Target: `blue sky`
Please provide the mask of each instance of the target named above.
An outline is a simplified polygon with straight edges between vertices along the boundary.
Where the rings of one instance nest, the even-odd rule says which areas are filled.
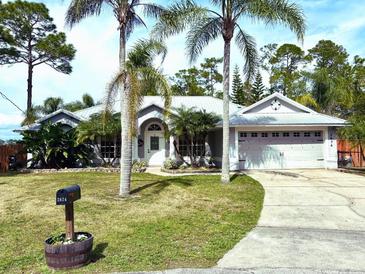
[[[47,66],[40,66],[35,69],[33,94],[34,104],[40,104],[46,98],[50,96],[61,96],[65,102],[80,99],[83,93],[89,93],[97,100],[102,99],[105,93],[105,87],[117,69],[118,59],[118,35],[115,21],[107,7],[99,17],[89,18],[85,20],[71,30],[64,27],[64,15],[69,1],[63,0],[38,0],[48,5],[51,15],[55,20],[58,30],[66,32],[69,42],[73,44],[77,50],[75,59],[72,63],[74,72],[70,75],[64,75],[56,72]],[[260,23],[254,23],[247,20],[243,21],[241,25],[247,32],[256,38],[257,46],[259,48],[268,43],[295,43],[306,49],[313,47],[320,39],[330,39],[344,46],[351,56],[358,55],[365,56],[365,0],[297,0],[296,2],[303,8],[308,26],[306,36],[303,44],[298,44],[294,35],[284,27],[268,27]],[[26,105],[26,65],[21,64],[12,66],[0,66],[0,90],[24,109]],[[163,67],[164,73],[168,75],[172,75],[179,70],[190,66],[185,55],[184,34],[170,38],[167,42],[169,51]],[[18,127],[23,118],[22,113],[0,97],[0,139],[18,138],[19,136],[11,131]],[[222,41],[216,40],[203,53],[197,64],[206,57],[221,57],[223,52]],[[132,37],[128,42],[129,47],[138,39],[149,37],[149,29],[140,28],[135,31]],[[233,46],[232,57],[232,65],[244,63],[237,49]],[[171,1],[158,0],[160,4],[165,5]],[[150,28],[154,25],[152,21],[146,20]],[[209,1],[196,1],[209,5]]]

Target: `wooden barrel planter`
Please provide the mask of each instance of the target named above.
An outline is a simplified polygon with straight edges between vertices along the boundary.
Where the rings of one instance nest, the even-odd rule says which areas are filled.
[[[70,244],[62,244],[56,245],[52,244],[52,238],[48,238],[45,242],[45,255],[46,261],[48,266],[55,269],[62,269],[75,268],[83,266],[89,263],[91,258],[91,254],[93,243],[93,238],[92,234],[85,232],[79,232],[75,234],[76,236],[80,234],[88,236],[88,238],[82,241],[78,242],[77,241]]]

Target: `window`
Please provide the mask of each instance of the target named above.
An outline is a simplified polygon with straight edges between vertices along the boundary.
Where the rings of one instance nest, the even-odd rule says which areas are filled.
[[[310,137],[311,135],[311,133],[309,132],[304,132],[304,137]]]
[[[159,139],[161,139],[157,136],[151,136],[150,139],[150,150],[153,151],[159,150]]]
[[[318,131],[314,133],[315,137],[321,137],[321,133],[322,132]]]
[[[251,132],[251,137],[255,137],[253,138],[258,137],[258,133],[254,132],[252,134]]]
[[[247,133],[245,132],[241,132],[240,135],[240,137],[242,137],[246,138],[247,137]]]
[[[121,151],[121,139],[120,134],[115,135],[117,136],[112,136],[108,137],[104,136],[100,137],[100,149],[101,157],[107,159],[112,159],[120,157]]]
[[[178,148],[182,156],[187,156],[188,154],[188,144],[187,140],[181,137],[179,139],[179,144]]]
[[[268,137],[268,133],[264,132],[265,133],[261,133],[261,137],[266,138]]]
[[[156,124],[152,124],[148,127],[148,131],[161,131],[162,130],[160,126],[161,125]]]
[[[114,158],[115,156],[115,150],[114,137],[101,137],[101,156],[104,158]]]
[[[288,132],[283,132],[283,137],[290,137],[290,133]]]
[[[190,144],[184,137],[180,137],[179,140],[179,144],[178,148],[182,156],[186,156],[190,153],[187,151],[192,149],[194,155],[203,155],[205,152],[205,140],[199,138],[195,140],[194,139],[192,144]]]
[[[300,137],[300,132],[294,132],[293,135],[295,137]]]
[[[272,135],[272,137],[280,137],[280,136],[279,132],[273,132]]]
[[[122,135],[118,134],[116,140],[116,157],[119,158],[121,157],[121,136]]]

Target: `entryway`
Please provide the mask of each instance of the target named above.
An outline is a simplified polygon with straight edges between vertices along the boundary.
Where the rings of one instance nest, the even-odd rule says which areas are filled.
[[[166,142],[164,136],[164,130],[163,125],[159,123],[153,122],[146,127],[145,136],[144,141],[145,139],[144,149],[145,147],[145,159],[150,166],[158,166],[162,165],[165,159],[165,144]]]

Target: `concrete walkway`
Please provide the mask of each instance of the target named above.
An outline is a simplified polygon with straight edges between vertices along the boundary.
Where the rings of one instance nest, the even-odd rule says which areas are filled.
[[[260,182],[265,188],[265,193],[264,207],[257,227],[252,231],[218,262],[218,268],[225,268],[251,270],[255,273],[266,273],[261,271],[270,269],[273,273],[351,273],[346,271],[357,271],[365,274],[365,177],[357,175],[324,170],[272,171],[252,171],[247,174]]]

